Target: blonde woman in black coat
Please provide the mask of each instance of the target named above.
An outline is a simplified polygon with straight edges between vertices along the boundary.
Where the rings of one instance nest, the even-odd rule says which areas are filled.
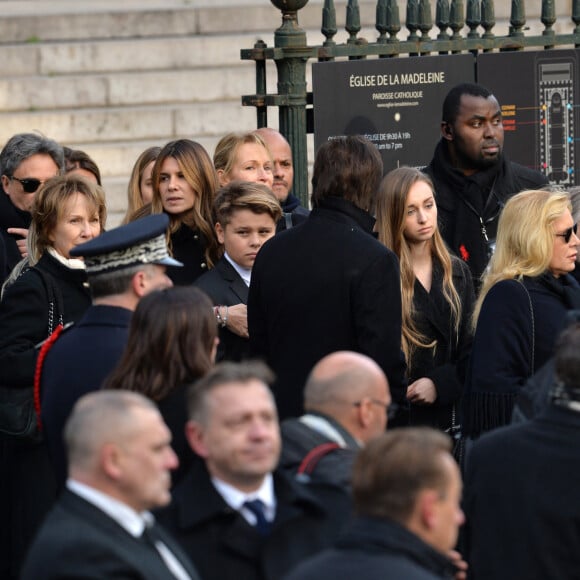
[[[402,346],[407,360],[408,378],[407,398],[410,404],[410,424],[415,425],[427,424],[446,431],[458,426],[458,404],[461,396],[465,364],[470,350],[471,338],[469,321],[474,299],[472,282],[467,266],[449,253],[439,233],[434,189],[430,178],[415,168],[402,167],[389,172],[381,183],[377,203],[377,228],[379,240],[392,250],[400,259],[402,304]]]
[[[90,305],[90,296],[83,262],[70,256],[71,248],[98,236],[104,227],[106,216],[105,196],[103,190],[83,177],[72,174],[51,178],[36,195],[32,213],[32,222],[29,234],[29,264],[34,264],[34,268],[24,269],[20,276],[6,288],[0,303],[0,386],[15,388],[27,388],[33,385],[37,357],[39,352],[37,347],[60,322],[64,324],[78,321]],[[38,526],[55,496],[56,488],[46,449],[43,444],[0,438],[0,536],[0,577],[9,579],[18,577],[18,567]],[[51,311],[48,285],[53,288],[54,303]]]

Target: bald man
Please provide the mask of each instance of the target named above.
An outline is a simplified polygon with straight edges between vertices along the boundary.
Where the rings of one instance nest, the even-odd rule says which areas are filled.
[[[198,580],[199,576],[181,549],[155,522],[150,510],[170,503],[170,470],[177,466],[178,461],[170,445],[171,435],[154,403],[139,394],[126,391],[97,391],[79,399],[66,425],[65,434],[69,463],[69,477],[65,490],[47,517],[29,552],[21,578],[25,580],[55,580],[59,578],[130,578],[148,580]]]
[[[273,161],[273,183],[272,190],[282,206],[283,214],[277,225],[277,232],[293,227],[305,221],[309,213],[307,209],[300,205],[300,200],[290,193],[293,183],[294,172],[291,147],[287,140],[279,131],[271,128],[261,128],[254,131],[263,139],[271,153]]]
[[[304,416],[285,420],[281,426],[283,444],[281,467],[295,473],[300,471],[314,480],[329,481],[348,490],[350,485],[352,466],[356,454],[367,442],[383,433],[386,427],[391,400],[387,378],[382,370],[371,358],[359,353],[347,351],[338,351],[325,356],[313,368],[307,380],[304,391]],[[312,459],[301,464],[310,452]]]

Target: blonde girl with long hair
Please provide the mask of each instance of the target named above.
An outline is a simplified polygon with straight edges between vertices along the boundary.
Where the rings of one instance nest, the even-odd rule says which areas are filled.
[[[410,423],[414,425],[426,424],[448,431],[459,424],[459,400],[461,396],[466,361],[469,354],[471,339],[469,324],[473,303],[473,287],[468,268],[462,261],[449,253],[438,229],[436,200],[433,185],[429,177],[417,169],[409,167],[400,167],[388,173],[381,183],[377,200],[376,227],[379,239],[399,257],[401,272],[402,316],[402,347],[407,360],[409,385],[407,391],[407,398],[410,404]]]

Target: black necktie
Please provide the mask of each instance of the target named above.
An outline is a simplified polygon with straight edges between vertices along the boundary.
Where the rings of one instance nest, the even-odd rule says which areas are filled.
[[[162,536],[158,533],[155,525],[146,525],[143,532],[141,539],[148,544],[153,547],[157,555],[176,578],[192,578],[176,556],[163,541]]]
[[[256,518],[256,524],[255,526],[257,530],[261,535],[265,535],[269,534],[271,527],[271,523],[266,519],[265,514],[265,506],[263,502],[258,499],[253,500],[244,502],[243,506],[253,513]]]

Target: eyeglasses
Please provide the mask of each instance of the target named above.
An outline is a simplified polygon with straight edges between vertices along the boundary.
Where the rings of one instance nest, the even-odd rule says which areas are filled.
[[[18,181],[22,186],[24,192],[29,193],[35,193],[42,183],[43,185],[45,182],[35,178],[26,178],[22,179],[12,176],[11,179]]]
[[[560,237],[564,238],[565,243],[569,243],[570,240],[573,232],[575,235],[577,232],[578,224],[574,224],[574,225],[564,231],[564,233],[558,234],[559,233],[554,234],[558,237]]]
[[[393,419],[398,411],[398,405],[395,403],[386,403],[380,400],[372,398],[367,399],[372,403],[380,406],[384,408],[388,419]],[[352,404],[358,407],[362,406],[362,401],[357,401]]]

